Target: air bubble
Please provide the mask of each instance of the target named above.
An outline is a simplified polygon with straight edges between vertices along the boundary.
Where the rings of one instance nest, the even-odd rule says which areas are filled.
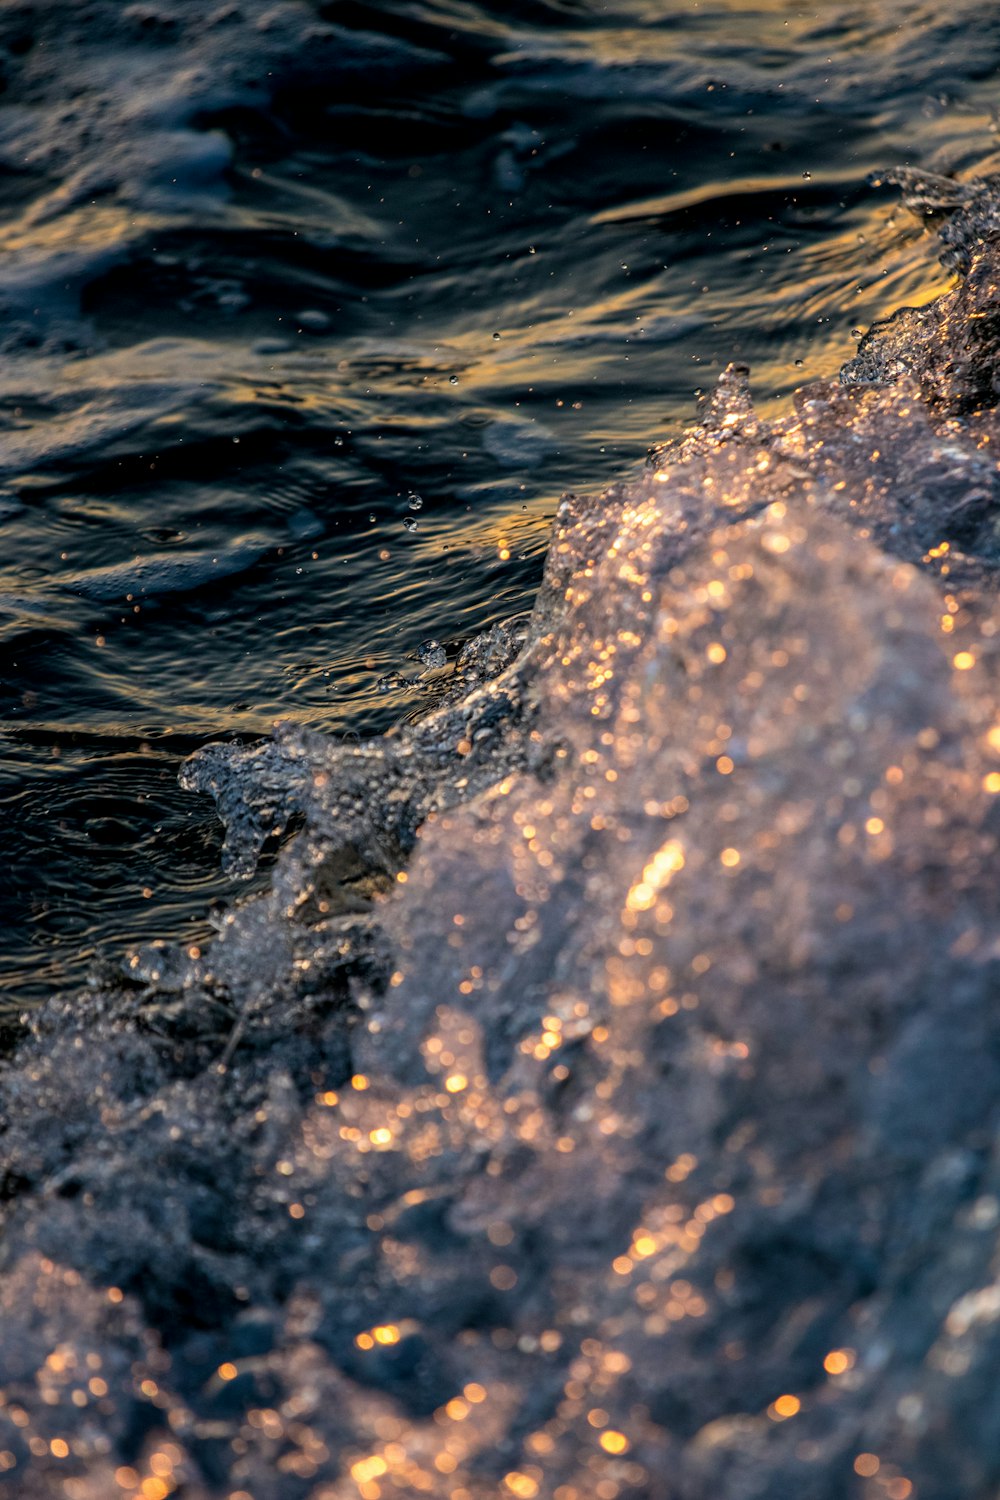
[[[417,492],[410,492],[407,498],[407,504],[410,510],[414,511],[418,511],[422,509],[424,503],[422,497]]]
[[[411,533],[416,532],[419,525],[414,517],[406,517],[403,521],[404,529]]]

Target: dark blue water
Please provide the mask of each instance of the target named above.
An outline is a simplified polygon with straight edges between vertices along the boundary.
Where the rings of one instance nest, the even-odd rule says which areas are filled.
[[[831,374],[854,350],[852,331],[901,302],[927,300],[944,285],[931,240],[865,183],[870,171],[897,161],[957,173],[991,165],[1000,18],[972,3],[745,4],[721,0],[670,8],[644,0],[384,3],[44,3],[0,6],[0,831],[0,995],[9,1008],[84,978],[91,965],[149,936],[200,935],[211,903],[245,890],[220,877],[214,815],[175,784],[181,758],[209,739],[262,736],[282,717],[344,735],[368,733],[421,710],[467,637],[531,604],[556,498],[566,486],[598,487],[687,420],[697,393],[733,357],[749,362],[765,413],[808,374]]]

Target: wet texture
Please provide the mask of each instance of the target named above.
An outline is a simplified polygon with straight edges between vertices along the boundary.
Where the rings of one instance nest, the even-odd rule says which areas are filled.
[[[851,329],[946,288],[926,226],[864,183],[873,168],[905,160],[942,231],[990,211],[990,194],[927,173],[990,173],[1000,26],[978,0],[836,0],[797,9],[781,0],[609,0],[4,0],[0,20],[0,814],[5,837],[0,884],[0,1020],[53,993],[82,985],[94,961],[156,936],[202,941],[207,907],[240,889],[220,869],[210,806],[179,792],[174,773],[187,753],[212,741],[258,740],[281,718],[342,738],[369,736],[428,712],[467,643],[533,603],[558,496],[582,477],[596,490],[689,420],[697,395],[729,361],[751,362],[759,411],[771,418],[805,376],[834,376],[852,348]]]
[[[1000,389],[1000,307],[993,244],[999,234],[997,179],[963,185],[935,178],[911,171],[888,174],[888,180],[901,184],[908,207],[931,216],[954,210],[941,229],[948,247],[945,261],[963,273],[957,288],[925,308],[901,308],[886,322],[877,322],[862,340],[856,358],[841,372],[844,383],[891,383],[908,373],[919,381],[923,397],[943,409],[957,414],[996,404]]]
[[[0,1486],[27,1500],[181,1495],[186,1500],[380,1500],[394,1496],[806,1500],[987,1500],[997,1489],[1000,1204],[997,853],[1000,830],[995,404],[941,396],[940,371],[960,370],[962,391],[987,391],[997,346],[969,322],[994,300],[1000,248],[978,243],[968,278],[905,345],[897,318],[843,378],[804,387],[788,415],[766,422],[754,412],[745,371],[730,367],[684,437],[656,452],[639,480],[561,503],[534,614],[475,642],[434,712],[383,738],[348,747],[292,726],[261,747],[206,747],[185,766],[185,785],[216,796],[232,870],[246,874],[269,837],[292,825],[268,890],[218,918],[211,943],[145,947],[79,997],[42,1006],[3,1075]]]

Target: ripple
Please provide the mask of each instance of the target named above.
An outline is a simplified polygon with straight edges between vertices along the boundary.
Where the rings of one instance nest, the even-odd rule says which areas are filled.
[[[0,526],[0,711],[10,732],[0,776],[14,846],[0,901],[9,936],[0,977],[18,995],[79,979],[86,952],[199,921],[213,892],[214,836],[171,785],[173,747],[266,734],[283,717],[339,734],[377,730],[416,712],[434,688],[414,670],[414,654],[432,638],[454,657],[468,638],[531,605],[548,523],[565,488],[601,488],[686,424],[697,395],[731,359],[751,365],[759,409],[768,416],[802,376],[833,373],[856,349],[853,334],[896,303],[926,301],[944,285],[930,240],[865,180],[899,159],[943,173],[995,166],[1000,20],[970,0],[859,0],[797,11],[775,1],[711,0],[676,15],[650,0],[482,0],[459,7],[376,0],[372,4],[149,8],[55,0],[0,14],[5,90],[0,101]]]
[[[0,888],[0,922],[7,937],[0,959],[0,993],[26,995],[80,980],[100,948],[117,951],[138,932],[183,934],[197,911],[202,925],[210,899],[225,892],[217,873],[221,841],[213,822],[176,785],[178,758],[153,752],[97,754],[50,745],[48,768],[24,755],[24,746],[9,746],[0,787],[0,811],[5,831],[5,866]]]

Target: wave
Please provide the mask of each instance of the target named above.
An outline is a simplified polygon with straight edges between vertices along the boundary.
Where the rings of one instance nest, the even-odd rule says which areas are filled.
[[[212,942],[140,950],[86,997],[48,1002],[3,1070],[3,1474],[21,1496],[100,1493],[319,1496],[726,1497],[804,1493],[826,1500],[876,1476],[891,1495],[985,1495],[996,1487],[993,1268],[998,1228],[995,868],[1000,795],[996,604],[997,410],[981,396],[996,357],[997,243],[982,238],[998,190],[993,182],[949,222],[970,249],[971,272],[944,300],[877,329],[841,382],[813,381],[777,420],[756,412],[744,367],[730,366],[690,427],[631,481],[562,501],[532,617],[474,643],[435,708],[413,724],[351,746],[293,725],[262,745],[204,747],[186,764],[184,783],[217,798],[231,870],[247,873],[267,839],[292,826],[267,889],[219,916]]]

